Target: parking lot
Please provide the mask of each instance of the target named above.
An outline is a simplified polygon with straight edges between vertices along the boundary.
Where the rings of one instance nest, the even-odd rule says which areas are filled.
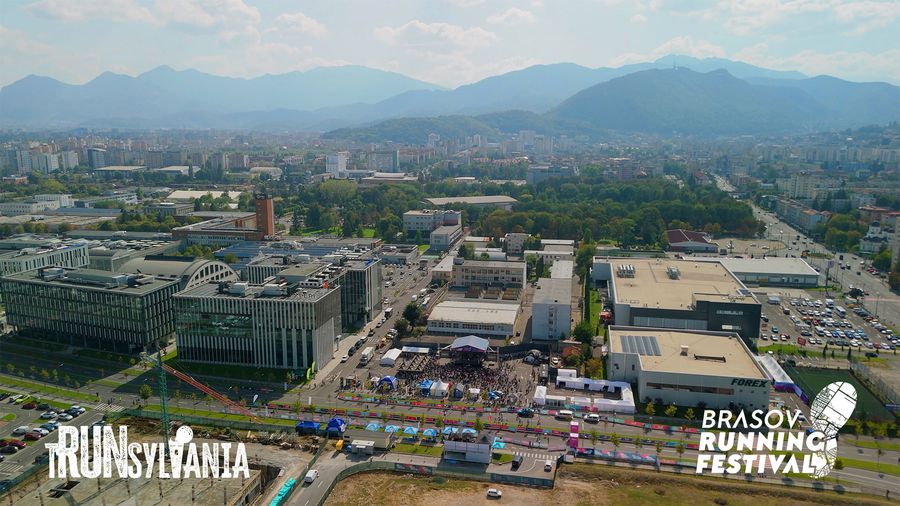
[[[801,290],[780,290],[770,291],[759,297],[763,303],[763,318],[758,346],[763,347],[773,344],[789,344],[807,348],[820,349],[826,345],[830,348],[844,349],[850,347],[873,353],[895,350],[899,341],[871,316],[861,309],[852,307],[842,298],[838,297],[830,304],[824,292],[809,292]],[[780,301],[776,303],[766,298],[773,295],[779,297]]]
[[[7,396],[8,392],[2,392],[0,404],[0,456],[0,482],[11,479],[32,465],[46,451],[44,443],[57,442],[57,432],[55,428],[51,429],[52,424],[89,425],[99,422],[102,418],[102,413],[95,411],[86,411],[76,416],[52,416],[48,413],[54,410],[64,413],[71,406],[58,403],[48,404],[32,397],[16,398],[16,394]],[[43,430],[35,431],[43,426]]]

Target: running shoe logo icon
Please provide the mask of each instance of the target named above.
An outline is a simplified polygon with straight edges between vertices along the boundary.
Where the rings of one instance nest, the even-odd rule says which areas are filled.
[[[828,475],[833,468],[837,455],[837,436],[838,432],[852,415],[857,402],[857,391],[849,382],[835,382],[828,385],[820,391],[811,404],[810,421],[814,429],[824,434],[825,448],[812,454],[812,464],[815,470],[812,476],[816,478],[821,478]]]

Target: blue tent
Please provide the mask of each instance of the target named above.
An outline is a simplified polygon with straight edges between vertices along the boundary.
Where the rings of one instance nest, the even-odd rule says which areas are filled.
[[[381,424],[377,422],[370,422],[365,428],[365,430],[370,431],[377,431],[381,428]]]
[[[463,434],[476,434],[479,432],[474,429],[470,428],[464,428],[462,431]]]
[[[313,432],[317,431],[319,427],[319,423],[312,421],[300,421],[296,424],[295,429],[298,434],[302,433],[306,433]]]
[[[437,435],[437,430],[432,428],[430,428],[423,431],[423,436],[427,438],[435,438]]]
[[[326,430],[329,432],[338,432],[343,433],[346,428],[346,423],[344,419],[337,417],[333,417],[328,423]]]
[[[399,427],[395,425],[387,425],[384,430],[388,433],[393,433],[399,431]]]
[[[420,389],[424,395],[429,395],[433,382],[432,380],[424,380],[419,386]]]
[[[381,388],[385,385],[392,390],[396,390],[397,386],[397,378],[392,376],[385,376],[379,381],[377,387]]]
[[[442,430],[442,434],[447,435],[452,434],[450,433],[455,433],[459,432],[458,428],[449,426],[447,426]]]
[[[418,433],[418,429],[414,427],[410,426],[403,428],[403,433],[407,435],[415,435]]]

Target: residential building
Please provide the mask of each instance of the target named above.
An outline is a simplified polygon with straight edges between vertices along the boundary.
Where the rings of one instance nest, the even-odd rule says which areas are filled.
[[[114,273],[87,269],[66,269],[58,267],[46,267],[0,278],[8,322],[24,335],[62,342],[75,346],[108,350],[130,354],[154,349],[165,342],[174,330],[173,296],[178,290],[178,281],[137,274]]]
[[[60,167],[64,170],[70,170],[75,168],[79,165],[78,153],[74,151],[62,151],[60,154]]]
[[[564,340],[570,335],[572,324],[572,277],[560,279],[542,278],[538,280],[534,294],[532,306],[532,340]]]
[[[311,368],[317,370],[334,357],[334,352],[341,325],[340,293],[336,287],[309,287],[303,282],[260,285],[238,282],[234,283],[210,283],[180,292],[175,297],[176,339],[180,360],[248,367],[281,368],[299,373]]]
[[[87,158],[89,167],[94,170],[105,167],[107,166],[106,157],[106,150],[99,148],[89,148],[87,151]]]
[[[343,151],[332,154],[326,156],[326,173],[330,175],[334,178],[340,178],[345,177],[348,169],[348,164],[350,157],[350,153],[346,151]]]
[[[508,255],[515,256],[520,256],[523,252],[525,243],[530,236],[530,234],[524,233],[505,233],[506,250]]]

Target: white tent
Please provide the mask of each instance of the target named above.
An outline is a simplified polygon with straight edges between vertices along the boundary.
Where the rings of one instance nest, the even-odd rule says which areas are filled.
[[[533,404],[539,406],[544,406],[546,403],[546,386],[538,386],[535,389]]]
[[[401,350],[396,348],[388,351],[383,355],[380,361],[380,365],[385,366],[394,366],[395,362],[401,355]]]
[[[430,395],[434,397],[443,397],[447,395],[449,387],[449,383],[444,382],[439,379],[433,383],[431,388]]]
[[[570,397],[571,404],[582,407],[590,407],[592,403],[591,398],[587,397],[575,396]]]
[[[469,398],[472,400],[475,400],[479,398],[481,390],[478,388],[469,388],[468,391]]]

